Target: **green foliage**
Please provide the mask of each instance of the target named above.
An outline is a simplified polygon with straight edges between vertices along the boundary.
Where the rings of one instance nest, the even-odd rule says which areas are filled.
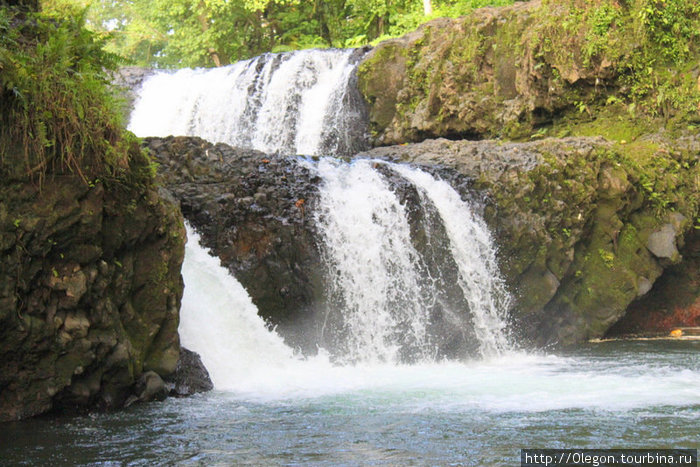
[[[223,65],[269,51],[284,51],[313,47],[357,47],[411,31],[424,22],[439,17],[457,17],[482,6],[511,4],[516,0],[433,0],[433,15],[424,16],[422,0],[172,0],[43,0],[44,8],[63,10],[70,4],[89,5],[88,26],[99,32],[111,32],[108,50],[126,57],[134,64],[145,66],[168,67]]]
[[[597,8],[593,9],[588,20],[588,30],[585,37],[586,39],[585,45],[583,50],[584,64],[589,65],[592,58],[596,57],[603,50],[610,45],[611,37],[613,30],[621,25],[621,14],[620,9],[610,5],[604,4]]]
[[[110,78],[108,71],[118,65],[118,58],[102,49],[106,39],[84,28],[84,12],[74,10],[62,17],[55,16],[56,10],[45,14],[22,12],[14,8],[0,7],[0,171],[4,177],[31,177],[41,181],[47,173],[76,173],[86,181],[99,175],[118,176],[129,166],[129,152],[134,153],[133,138],[126,135],[121,118],[121,102],[108,85]]]
[[[691,218],[700,210],[700,199],[698,195],[700,176],[700,162],[695,154],[690,151],[669,150],[656,143],[648,141],[642,141],[629,144],[617,145],[614,151],[603,153],[602,156],[618,166],[622,167],[629,175],[629,179],[635,186],[638,192],[643,196],[644,204],[652,208],[658,218],[662,218],[670,211],[680,212],[685,216]]]
[[[697,40],[700,36],[700,28],[698,28],[700,17],[700,4],[694,1],[682,0],[644,0],[636,2],[632,14],[636,15],[641,34],[645,39],[647,58],[656,61],[661,60],[679,65],[690,56],[692,45],[697,44]],[[652,51],[656,54],[661,54],[656,57],[649,55]]]
[[[627,82],[631,89],[630,96],[635,99],[648,98],[644,108],[649,111],[668,120],[675,109],[685,113],[696,111],[700,102],[700,97],[686,65],[690,58],[698,55],[700,40],[700,5],[695,2],[684,0],[638,0],[630,12],[633,22],[635,32],[641,46],[634,49],[629,53],[627,62],[621,64],[621,72],[628,74]]]
[[[600,0],[583,3],[577,0],[558,2],[545,0],[536,28],[541,60],[556,64],[560,71],[583,66],[594,69],[613,66],[616,74],[620,76],[623,92],[613,103],[623,103],[629,105],[630,116],[634,119],[639,111],[651,117],[660,117],[667,121],[675,118],[697,120],[700,97],[693,68],[700,54],[700,3],[689,0],[631,0],[624,2],[613,0]],[[594,104],[579,97],[576,101],[578,106]],[[552,8],[566,9],[564,14],[551,15]]]
[[[598,252],[598,253],[601,259],[605,265],[608,269],[613,269],[614,266],[615,256],[613,252],[605,250],[599,247]]]

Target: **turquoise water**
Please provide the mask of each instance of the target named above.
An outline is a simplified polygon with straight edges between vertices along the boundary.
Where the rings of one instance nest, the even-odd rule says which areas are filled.
[[[268,380],[255,379],[261,390],[218,391],[185,399],[146,404],[119,413],[37,419],[1,425],[0,456],[3,464],[54,465],[453,465],[484,466],[519,465],[520,448],[699,448],[700,436],[700,341],[601,342],[556,355],[528,355],[519,353],[487,361],[384,367],[344,367],[270,374]]]

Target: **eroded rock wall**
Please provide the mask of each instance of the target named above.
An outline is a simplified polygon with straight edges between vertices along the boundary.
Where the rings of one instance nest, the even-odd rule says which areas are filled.
[[[178,206],[162,198],[151,184],[92,181],[88,183],[75,176],[48,175],[44,183],[6,181],[0,184],[0,363],[0,420],[14,420],[53,410],[80,408],[117,408],[123,404],[140,376],[150,370],[164,377],[174,371],[179,358],[178,315],[183,286],[180,271],[184,253],[185,232]]]
[[[651,335],[655,333],[666,336],[674,329],[680,327],[700,327],[700,229],[694,228],[689,231],[684,246],[679,250],[683,258],[681,262],[666,269],[647,294],[631,303],[624,317],[608,331],[607,336],[612,337],[635,335]]]

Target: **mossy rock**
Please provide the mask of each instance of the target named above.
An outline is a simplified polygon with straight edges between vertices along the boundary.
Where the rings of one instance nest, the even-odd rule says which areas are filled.
[[[662,3],[639,0],[624,2],[605,0],[587,3],[573,0],[561,2],[543,0],[515,4],[507,7],[478,9],[463,18],[433,20],[406,36],[379,43],[358,67],[359,87],[368,102],[374,145],[382,145],[421,141],[427,138],[473,139],[494,138],[525,140],[550,136],[604,136],[611,140],[628,143],[653,128],[665,127],[674,132],[700,128],[700,7],[684,0],[671,0]]]
[[[144,371],[155,370],[165,376],[174,371],[179,354],[178,313],[183,287],[180,270],[184,254],[184,226],[178,207],[162,199],[150,182],[132,184],[120,182],[100,183],[90,186],[77,176],[53,176],[41,185],[34,182],[0,184],[0,230],[5,248],[0,260],[0,362],[0,420],[23,418],[50,410],[73,410],[77,408],[117,408],[125,401],[134,382]],[[133,213],[137,218],[137,224],[130,218]]]

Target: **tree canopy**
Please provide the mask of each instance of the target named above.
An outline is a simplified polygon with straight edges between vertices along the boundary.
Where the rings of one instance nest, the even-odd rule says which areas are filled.
[[[161,67],[210,66],[223,65],[270,51],[282,51],[313,47],[347,47],[360,46],[381,39],[402,34],[435,17],[461,15],[481,6],[510,4],[515,0],[42,0],[44,10],[61,11],[77,5],[88,10],[88,25],[95,31],[109,35],[108,50],[123,56],[136,65]]]

